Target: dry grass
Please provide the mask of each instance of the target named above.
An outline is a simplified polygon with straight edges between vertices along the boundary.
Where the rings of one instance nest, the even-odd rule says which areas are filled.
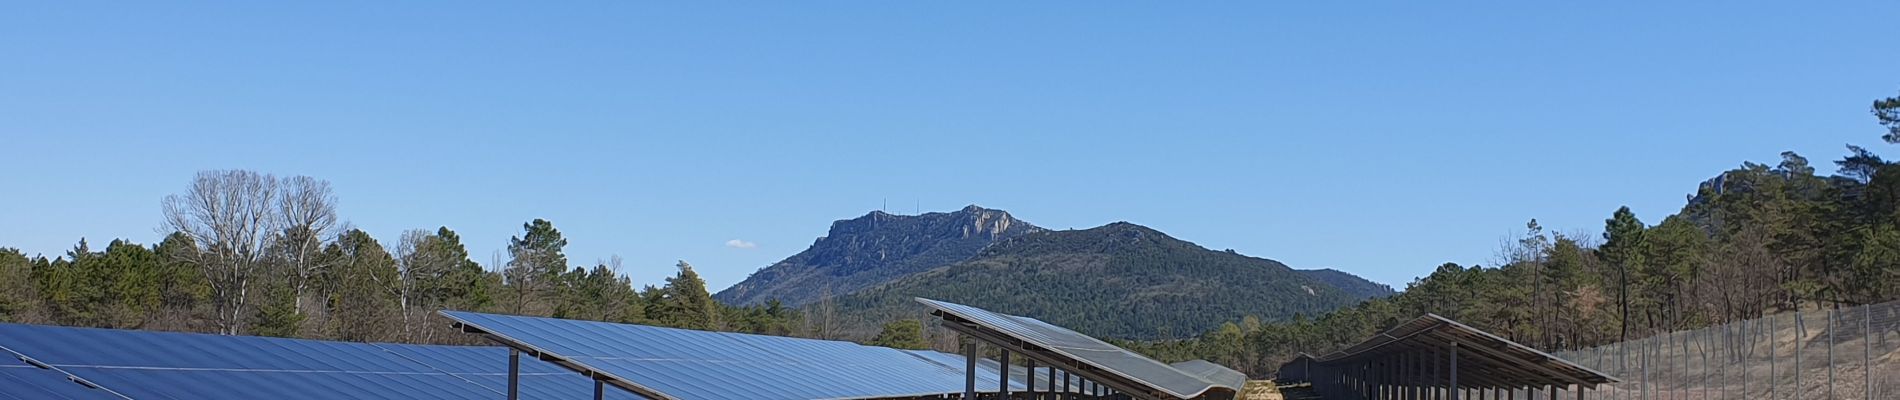
[[[1283,400],[1284,398],[1279,392],[1276,386],[1272,381],[1266,380],[1254,380],[1248,382],[1245,387],[1240,391],[1240,400]]]

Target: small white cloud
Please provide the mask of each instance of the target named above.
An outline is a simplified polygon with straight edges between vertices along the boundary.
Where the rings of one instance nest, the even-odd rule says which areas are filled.
[[[730,248],[745,249],[752,249],[757,247],[756,243],[751,242],[738,239],[732,239],[725,242],[725,246]]]

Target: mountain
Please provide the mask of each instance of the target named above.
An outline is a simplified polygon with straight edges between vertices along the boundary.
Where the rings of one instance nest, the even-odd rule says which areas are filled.
[[[910,298],[924,297],[966,304],[1006,313],[1032,317],[1092,335],[1130,339],[1188,338],[1251,314],[1270,321],[1289,318],[1296,314],[1316,315],[1361,302],[1363,289],[1345,290],[1328,283],[1344,273],[1300,272],[1272,260],[1207,249],[1140,225],[1120,222],[1090,229],[1032,232],[994,243],[969,260],[934,268],[841,296],[834,301],[836,315],[843,323],[845,336],[869,336],[883,320],[915,318],[923,312]]]
[[[858,218],[833,222],[826,236],[819,238],[806,250],[759,270],[744,280],[716,294],[715,299],[733,305],[753,305],[776,299],[791,307],[813,302],[829,293],[845,294],[945,265],[968,260],[993,243],[1044,230],[1014,218],[1007,212],[972,205],[953,212],[935,212],[912,216],[896,215],[875,211]]]
[[[1389,285],[1376,283],[1352,274],[1328,268],[1323,269],[1303,270],[1296,270],[1301,274],[1345,291],[1350,295],[1361,300],[1387,297],[1397,294]]]

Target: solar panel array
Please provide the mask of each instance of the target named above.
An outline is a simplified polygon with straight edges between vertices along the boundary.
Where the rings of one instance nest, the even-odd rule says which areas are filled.
[[[636,325],[449,311],[441,312],[445,316],[506,343],[573,364],[583,372],[611,377],[644,391],[675,399],[850,399],[911,397],[962,393],[965,386],[963,356],[929,351],[908,351],[846,342],[680,329]],[[980,359],[977,375],[979,392],[995,392],[998,385],[999,363]],[[1012,367],[1010,385],[1013,391],[1024,390],[1025,369]],[[1047,382],[1038,382],[1038,387],[1047,387]]]
[[[290,399],[456,399],[504,397],[506,389],[508,350],[501,347],[410,345],[335,342],[310,340],[0,324],[0,349],[19,361],[0,365],[0,399]],[[521,363],[520,388],[523,398],[592,398],[592,380],[530,358]],[[635,399],[632,394],[610,389],[608,398]],[[92,383],[96,388],[74,383],[75,379]]]
[[[1088,336],[1032,318],[1003,314],[964,305],[921,298],[916,298],[918,302],[944,313],[952,315],[1041,348],[1045,348],[1077,361],[1145,385],[1177,398],[1194,398],[1216,388],[1237,391],[1241,388],[1225,382],[1210,382],[1198,376],[1178,370],[1166,364]]]

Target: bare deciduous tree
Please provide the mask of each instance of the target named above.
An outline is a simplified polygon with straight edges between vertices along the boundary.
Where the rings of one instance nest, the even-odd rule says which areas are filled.
[[[411,307],[418,306],[418,281],[426,275],[434,263],[426,252],[420,251],[429,239],[431,232],[419,229],[404,231],[393,252],[398,268],[398,282],[380,282],[398,299],[400,312],[402,316],[402,333],[405,341],[416,342],[421,333],[416,323],[422,316],[414,315],[416,310],[426,309],[431,307]]]
[[[296,295],[295,310],[300,313],[304,312],[303,302],[315,276],[322,270],[319,256],[324,239],[332,236],[338,224],[336,212],[337,197],[332,193],[330,182],[305,176],[283,178],[280,184],[282,191],[278,199],[276,213],[278,223],[283,229],[276,245],[284,252],[280,256]]]
[[[234,335],[243,332],[244,311],[252,281],[259,274],[264,249],[282,219],[275,217],[278,181],[270,175],[244,170],[218,170],[199,172],[183,194],[169,195],[163,201],[166,229],[187,235],[205,251],[195,253],[198,260],[194,260],[210,284],[216,324],[222,334]]]

